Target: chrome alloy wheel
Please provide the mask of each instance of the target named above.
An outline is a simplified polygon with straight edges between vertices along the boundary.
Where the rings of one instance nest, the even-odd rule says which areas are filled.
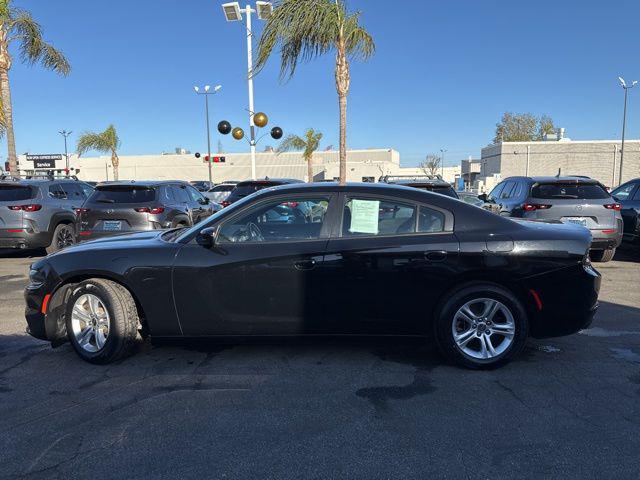
[[[515,323],[513,315],[507,306],[499,301],[489,298],[478,298],[469,301],[459,308],[454,316],[452,324],[452,334],[458,349],[466,355],[474,359],[489,360],[494,358],[505,352],[514,341],[515,331]]]
[[[104,346],[109,335],[110,323],[110,319],[108,311],[102,301],[96,296],[92,294],[83,294],[75,302],[72,309],[71,322],[74,336],[79,346],[84,350],[88,352],[93,353],[100,351]]]

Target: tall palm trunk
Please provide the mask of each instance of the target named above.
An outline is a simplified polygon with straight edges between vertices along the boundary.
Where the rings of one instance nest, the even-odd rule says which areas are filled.
[[[335,76],[336,80],[336,87],[339,99],[340,130],[339,131],[339,176],[340,184],[346,184],[347,166],[346,124],[347,108],[347,96],[349,89],[350,79],[349,66],[346,55],[346,44],[341,32],[337,45],[336,64]]]
[[[9,170],[12,176],[18,176],[18,168],[15,141],[13,124],[11,94],[9,80],[9,71],[13,62],[8,50],[7,33],[0,23],[0,91],[7,141]]]
[[[307,170],[308,170],[307,174],[308,178],[308,183],[313,183],[313,157],[311,154],[307,159]]]
[[[118,170],[119,164],[119,158],[116,152],[112,151],[111,161],[113,169],[114,177],[115,181],[119,180],[119,174]]]

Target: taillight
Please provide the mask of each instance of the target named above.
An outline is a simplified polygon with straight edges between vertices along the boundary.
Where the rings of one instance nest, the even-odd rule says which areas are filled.
[[[298,202],[292,201],[290,202],[283,202],[282,205],[291,208],[296,208],[299,204]]]
[[[19,211],[21,210],[29,212],[33,212],[38,211],[42,209],[42,205],[36,204],[29,204],[27,205],[20,205],[8,206],[9,209],[15,211]]]
[[[522,207],[524,211],[528,211],[527,212],[531,211],[540,210],[544,210],[548,209],[552,207],[552,205],[548,204],[532,204],[525,203]]]
[[[156,214],[159,214],[164,212],[164,207],[151,207],[153,208],[145,207],[140,207],[133,209],[137,212],[142,213]]]
[[[605,208],[611,210],[620,211],[622,207],[621,204],[615,203],[613,204],[607,204],[603,205],[604,207]]]
[[[80,215],[84,213],[86,213],[90,211],[90,209],[84,208],[76,208],[75,211],[76,215]]]
[[[222,207],[226,207],[230,205],[230,202],[226,200],[225,200],[221,202]]]
[[[616,229],[604,229],[600,231],[604,234],[611,234],[616,233]]]

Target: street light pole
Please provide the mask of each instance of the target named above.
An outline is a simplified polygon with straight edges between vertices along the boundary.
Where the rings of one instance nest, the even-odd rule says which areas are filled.
[[[623,119],[620,154],[619,176],[618,181],[620,186],[622,183],[623,166],[624,150],[625,137],[626,123],[627,102],[628,94],[628,90],[634,87],[638,82],[634,80],[631,85],[627,85],[625,81],[622,77],[618,77],[621,84],[624,90],[624,98]]]
[[[230,2],[222,5],[223,12],[227,21],[241,21],[243,12],[246,16],[247,59],[247,72],[249,109],[249,139],[251,159],[251,171],[252,179],[256,180],[256,146],[254,113],[253,63],[252,52],[252,14],[257,12],[257,17],[262,20],[268,19],[272,12],[273,8],[271,2],[265,1],[256,1],[256,9],[251,8],[251,5],[247,4],[245,8],[240,8],[239,2]]]
[[[447,150],[445,149],[440,149],[441,155],[441,172],[443,180],[444,178],[444,166],[445,152],[447,152]]]
[[[209,109],[208,100],[208,96],[217,93],[220,89],[222,85],[217,85],[211,93],[210,89],[210,85],[206,85],[204,88],[204,91],[201,92],[199,87],[195,86],[194,91],[199,95],[204,95],[205,101],[206,130],[207,132],[208,170],[209,182],[212,183],[212,163],[211,152],[210,129]]]
[[[67,144],[67,138],[72,132],[73,131],[69,131],[63,130],[59,132],[64,138],[65,154],[65,168],[68,174],[70,167]]]
[[[254,112],[253,70],[252,45],[252,25],[251,18],[253,10],[249,4],[244,10],[246,14],[247,30],[247,56],[248,60],[247,65],[248,87],[249,107],[250,144],[251,164],[251,171],[252,179],[256,181],[256,153],[255,130],[255,126],[253,118]]]

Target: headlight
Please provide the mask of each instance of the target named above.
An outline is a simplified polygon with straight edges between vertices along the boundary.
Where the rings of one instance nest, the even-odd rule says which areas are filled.
[[[45,277],[43,272],[41,270],[30,268],[29,275],[29,280],[31,285],[34,286],[39,286],[43,285],[45,281]]]

